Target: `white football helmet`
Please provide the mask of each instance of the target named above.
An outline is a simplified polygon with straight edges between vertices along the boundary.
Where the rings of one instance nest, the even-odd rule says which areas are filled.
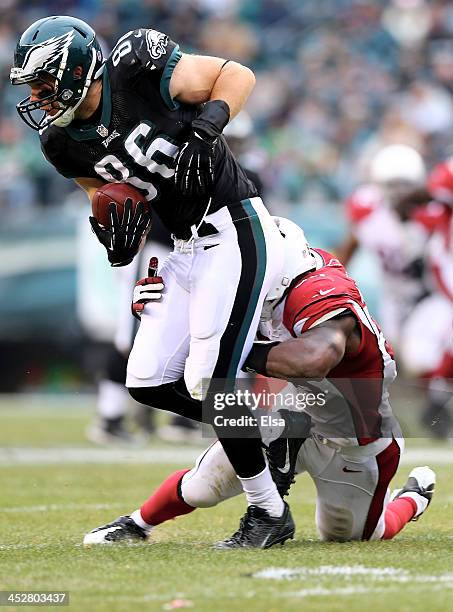
[[[372,160],[370,166],[370,177],[373,182],[381,184],[385,184],[397,182],[403,182],[418,185],[422,185],[426,178],[426,172],[425,165],[421,156],[416,150],[411,147],[404,145],[390,145],[381,149]]]
[[[273,216],[273,218],[280,232],[284,238],[284,263],[283,268],[274,280],[273,284],[266,296],[266,301],[274,301],[280,299],[294,278],[304,273],[316,268],[316,261],[310,249],[303,230],[298,225],[286,218]]]
[[[228,139],[238,139],[242,140],[251,137],[253,133],[253,124],[252,120],[250,116],[246,111],[242,110],[225,128],[222,133]]]

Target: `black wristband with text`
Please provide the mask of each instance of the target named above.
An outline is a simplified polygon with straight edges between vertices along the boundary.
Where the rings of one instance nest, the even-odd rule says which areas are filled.
[[[267,369],[266,370],[268,355],[272,348],[281,343],[277,341],[256,341],[246,359],[242,367],[242,370],[247,372],[260,374],[264,376],[268,376]]]

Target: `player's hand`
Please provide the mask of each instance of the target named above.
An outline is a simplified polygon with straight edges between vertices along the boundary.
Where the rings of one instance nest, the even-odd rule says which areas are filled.
[[[140,202],[132,212],[132,200],[128,197],[125,202],[123,215],[121,221],[119,220],[115,203],[109,204],[110,228],[105,228],[100,225],[95,217],[90,217],[90,223],[93,231],[101,243],[106,249],[109,261],[112,267],[117,267],[124,266],[130,263],[138,252],[142,241],[149,229],[151,224],[151,216],[149,212],[145,212],[144,205]]]
[[[176,159],[175,182],[176,187],[185,198],[192,199],[200,197],[211,197],[214,185],[214,171],[215,147],[218,139],[230,118],[230,110],[228,104],[222,100],[211,100],[206,103],[197,118],[192,121],[192,130],[188,141],[182,146]]]
[[[148,276],[138,281],[134,288],[132,305],[131,306],[133,316],[140,320],[141,316],[146,304],[151,301],[159,300],[162,298],[162,294],[164,287],[163,277],[157,276],[158,260],[155,256],[150,259],[148,270]]]
[[[213,141],[205,140],[201,133],[194,131],[187,142],[182,146],[176,161],[175,180],[175,184],[177,188],[184,197],[191,199],[208,196],[212,193],[214,181],[214,151],[216,140]]]

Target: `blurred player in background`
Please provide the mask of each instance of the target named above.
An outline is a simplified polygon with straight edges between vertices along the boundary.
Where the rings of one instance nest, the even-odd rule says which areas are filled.
[[[97,444],[134,444],[142,440],[132,434],[125,425],[125,418],[132,400],[125,385],[127,362],[137,328],[137,321],[132,315],[130,306],[133,287],[137,280],[147,274],[150,257],[155,256],[163,262],[171,250],[170,236],[157,218],[148,236],[146,245],[133,261],[128,265],[114,270],[119,289],[118,294],[118,313],[114,341],[110,348],[106,363],[105,374],[99,383],[97,398],[97,416],[86,432],[87,438]],[[149,436],[155,428],[152,410],[148,406],[137,405],[135,419],[140,428],[142,436]]]
[[[343,264],[347,265],[358,247],[374,253],[380,265],[381,277],[379,315],[383,330],[394,346],[406,371],[412,375],[422,376],[436,368],[443,329],[436,317],[430,316],[434,305],[430,295],[432,287],[425,261],[425,254],[429,238],[438,220],[439,208],[422,205],[408,205],[408,196],[425,186],[426,176],[425,165],[419,153],[410,147],[403,145],[390,145],[380,150],[370,163],[370,183],[359,186],[346,202],[346,214],[351,224],[351,233],[336,252]],[[420,326],[420,319],[424,320],[424,324]]]
[[[423,322],[420,318],[420,327],[432,318],[436,320],[440,331],[440,341],[435,343],[435,347],[438,352],[438,363],[429,376],[428,401],[422,417],[422,422],[436,438],[445,439],[452,435],[453,415],[453,157],[435,166],[428,178],[426,194],[420,193],[418,197],[437,212],[437,221],[433,229],[433,234],[428,244],[426,256],[427,264],[432,272],[435,290],[432,299],[432,308],[426,312]]]
[[[421,419],[422,423],[435,438],[447,439],[452,431],[453,328],[453,267],[452,232],[453,190],[453,160],[449,159],[435,166],[428,176],[426,184],[402,196],[399,200],[397,208],[402,219],[408,219],[424,228],[426,239],[424,246],[423,266],[430,293],[416,304],[401,325],[400,356],[409,373],[418,376],[426,386],[427,400]]]
[[[317,488],[316,523],[322,539],[335,541],[391,539],[411,520],[420,516],[427,508],[434,490],[435,476],[429,467],[414,468],[404,488],[394,492],[394,500],[389,504],[389,485],[397,470],[403,445],[399,427],[393,417],[388,397],[388,387],[397,374],[392,351],[369,313],[358,288],[335,257],[320,249],[309,249],[302,230],[289,221],[279,218],[279,229],[285,237],[286,255],[285,270],[291,281],[282,297],[268,294],[260,328],[261,336],[270,339],[268,343],[256,342],[246,361],[246,369],[274,378],[289,379],[326,378],[330,383],[327,403],[303,407],[308,422],[304,439],[277,438],[269,443],[267,452],[273,476],[282,496],[288,493],[294,473],[308,471]],[[145,538],[153,526],[199,507],[210,507],[241,492],[241,486],[220,444],[215,443],[197,459],[194,469],[179,471],[169,477],[139,509],[85,535],[85,544],[107,543]],[[248,524],[259,518],[259,513],[250,507],[238,531],[222,548],[239,548],[251,546],[247,537]],[[290,396],[302,389],[283,385],[279,393]],[[274,413],[281,416],[290,411],[280,408]]]

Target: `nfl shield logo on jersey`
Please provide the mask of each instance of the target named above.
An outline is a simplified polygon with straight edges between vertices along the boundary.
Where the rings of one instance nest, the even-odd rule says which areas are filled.
[[[96,130],[99,135],[104,138],[108,136],[108,129],[102,124],[98,126]]]

